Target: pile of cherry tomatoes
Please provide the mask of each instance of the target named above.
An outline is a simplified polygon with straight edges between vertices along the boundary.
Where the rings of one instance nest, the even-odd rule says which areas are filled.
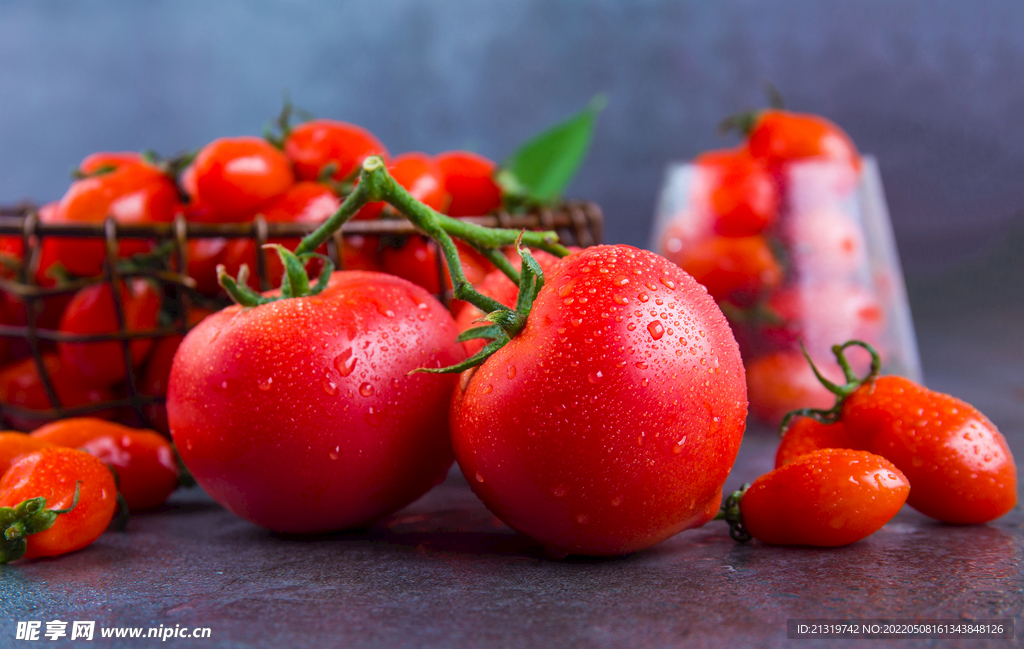
[[[801,342],[824,373],[836,379],[838,370],[829,353],[830,346],[851,339],[865,340],[885,352],[885,313],[868,266],[863,229],[850,199],[858,185],[861,161],[853,142],[839,127],[821,117],[772,109],[757,112],[738,120],[746,131],[745,142],[733,149],[708,152],[696,157],[687,208],[674,216],[660,236],[660,251],[706,286],[728,317],[741,347],[746,365],[751,411],[760,418],[776,425],[787,411],[802,407],[828,407],[832,398],[815,379],[800,350]],[[856,359],[866,370],[867,354],[858,354]]]
[[[324,119],[306,122],[288,130],[278,143],[255,137],[220,138],[201,148],[190,162],[160,161],[134,153],[96,153],[83,160],[69,189],[59,201],[44,205],[37,213],[42,224],[99,224],[111,215],[119,226],[172,222],[179,213],[189,222],[206,224],[250,222],[259,214],[268,222],[320,223],[334,212],[355,181],[361,162],[370,155],[383,156],[393,177],[415,197],[435,209],[455,217],[485,215],[501,206],[502,194],[494,179],[496,163],[470,152],[452,151],[434,156],[411,152],[392,157],[369,131],[347,123]],[[107,254],[104,240],[48,236],[41,240],[31,281],[49,289],[83,278],[96,278],[96,282],[77,291],[45,296],[36,327],[68,336],[113,337],[119,329],[114,292],[101,278]],[[136,392],[149,397],[162,398],[180,335],[157,336],[151,333],[179,320],[192,326],[212,311],[194,305],[188,314],[175,313],[176,303],[159,281],[130,275],[137,258],[154,255],[155,242],[119,237],[118,255],[129,278],[116,285],[127,331],[134,335],[129,352]],[[60,406],[87,410],[94,416],[139,423],[139,417],[129,410],[97,409],[100,404],[130,397],[127,365],[119,339],[82,341],[41,342],[43,364]],[[341,254],[344,268],[388,272],[441,293],[436,246],[423,236],[347,236]],[[53,406],[25,339],[0,337],[0,405],[7,405],[8,424],[29,431],[47,420],[40,414]],[[252,238],[201,238],[188,240],[186,275],[194,280],[198,297],[224,298],[216,277],[219,265],[235,276],[243,264],[255,272],[257,248]],[[0,324],[24,326],[28,319],[26,304],[12,292],[0,291]],[[21,236],[0,237],[0,250],[12,281],[25,260]],[[479,282],[492,266],[469,246],[461,247],[464,271],[471,281]],[[268,285],[279,286],[284,269],[274,254],[265,255]],[[391,217],[383,203],[371,203],[360,210],[357,220]],[[155,404],[144,409],[151,424],[167,432],[162,406]],[[153,267],[175,270],[176,256],[168,252],[147,262]],[[299,239],[270,240],[294,248]],[[258,289],[258,279],[253,272],[248,283]]]

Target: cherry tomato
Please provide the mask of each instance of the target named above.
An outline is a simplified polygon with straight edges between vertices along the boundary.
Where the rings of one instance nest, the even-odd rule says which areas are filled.
[[[276,531],[304,533],[365,526],[412,501],[443,480],[452,461],[447,411],[455,376],[408,375],[414,368],[446,366],[464,359],[451,316],[423,289],[391,275],[358,271],[335,272],[330,287],[316,296],[285,299],[252,308],[229,307],[206,318],[185,337],[173,361],[166,404],[171,433],[183,460],[204,490],[228,509],[247,520]]]
[[[625,245],[591,247],[569,257],[554,267],[534,304],[524,330],[477,368],[463,373],[452,403],[452,441],[459,467],[485,505],[508,525],[544,544],[554,554],[616,555],[636,551],[708,521],[717,513],[723,484],[735,459],[747,416],[744,373],[736,343],[718,307],[692,278],[660,256]]]
[[[717,301],[727,300],[742,305],[750,304],[759,296],[781,284],[783,276],[782,270],[765,238],[761,235],[747,237],[730,237],[716,236],[706,239],[670,258],[702,284]]]
[[[116,508],[117,490],[112,473],[104,463],[87,453],[73,448],[45,448],[20,457],[0,479],[0,507],[15,507],[28,499],[45,498],[44,508],[55,510],[71,510],[58,515],[49,528],[27,537],[24,558],[57,556],[78,550],[89,545],[103,533],[111,521]],[[76,485],[79,492],[78,502],[74,503]]]
[[[320,224],[331,216],[340,205],[338,198],[328,186],[319,183],[301,182],[294,185],[286,192],[262,208],[260,212],[268,222]],[[248,239],[231,239],[217,261],[225,266],[228,273],[235,276],[243,263],[247,264],[252,272],[249,283],[252,288],[258,288],[256,249],[254,241]],[[278,256],[269,251],[264,257],[268,281],[272,288],[280,285],[284,270]],[[293,251],[298,245],[301,238],[271,238],[269,242],[283,245]],[[315,276],[319,270],[310,273]]]
[[[50,222],[59,224],[100,223],[110,215],[120,224],[133,225],[172,221],[177,208],[178,194],[174,183],[159,170],[146,164],[125,163],[111,172],[75,181],[60,201]],[[101,275],[106,254],[105,243],[102,239],[76,239],[57,237],[45,237],[41,244],[43,258],[60,262],[73,275],[85,277]],[[150,249],[152,242],[129,239],[120,239],[118,254],[123,257]]]
[[[752,157],[748,149],[742,148],[707,152],[697,157],[695,164],[708,177],[710,206],[715,216],[714,229],[717,234],[732,237],[745,237],[757,235],[776,220],[779,202],[775,181],[762,161]]]
[[[327,119],[317,119],[299,125],[292,129],[285,142],[284,149],[287,155],[293,162],[296,174],[300,180],[317,181],[325,167],[331,163],[335,167],[332,177],[336,180],[344,180],[355,174],[364,160],[373,155],[380,155],[387,161],[388,153],[382,143],[367,130],[353,124]]]
[[[183,338],[180,334],[161,338],[156,344],[148,357],[141,379],[137,385],[138,392],[144,396],[165,397],[167,393],[167,386],[173,358]],[[144,407],[145,414],[151,425],[158,431],[169,434],[169,427],[164,403],[151,403]],[[212,312],[204,309],[194,308],[189,311],[188,321],[189,327],[194,327]]]
[[[196,281],[196,290],[203,295],[211,297],[218,295],[221,291],[218,281],[217,266],[223,263],[232,263],[235,267],[228,271],[237,274],[237,267],[242,262],[236,259],[230,260],[224,260],[230,243],[224,238],[189,239],[187,246],[187,275]]]
[[[949,523],[970,524],[987,522],[1005,514],[1017,504],[1017,473],[1013,458],[1005,439],[992,422],[970,404],[949,395],[930,390],[902,377],[882,376],[861,386],[843,403],[841,418],[851,438],[862,448],[885,457],[904,472],[914,488],[907,503],[926,515]]]
[[[883,457],[863,451],[839,449],[824,449],[802,456],[754,481],[743,495],[740,503],[743,524],[749,534],[767,544],[830,547],[847,545],[867,537],[880,529],[900,510],[911,492],[911,484],[899,469]]]
[[[346,235],[343,239],[341,254],[342,267],[346,270],[357,270],[380,271],[384,270],[380,254],[380,238],[376,236],[352,235]]]
[[[502,205],[501,190],[494,180],[497,167],[494,162],[482,156],[464,151],[450,151],[436,155],[434,159],[444,175],[444,188],[452,196],[447,214],[454,217],[484,216],[498,209]]]
[[[477,291],[511,308],[515,307],[518,296],[518,288],[504,273],[496,269],[487,274],[481,282],[474,287]],[[485,324],[476,321],[485,315],[482,311],[467,302],[464,307],[459,310],[456,317],[456,325],[459,332]],[[531,251],[545,275],[561,260],[557,257],[541,250]],[[463,343],[469,357],[475,354],[487,343],[483,340],[475,339]],[[516,253],[511,260],[518,270],[521,266],[521,260]]]
[[[161,506],[178,485],[179,473],[171,444],[166,438],[153,431],[133,428],[95,418],[81,417],[60,420],[43,426],[31,433],[31,437],[59,446],[81,448],[114,469],[118,479],[117,485],[126,502],[130,512],[150,511]]]
[[[137,152],[96,152],[85,157],[80,164],[78,170],[83,175],[89,175],[106,170],[113,170],[125,165],[136,164],[145,164],[145,160],[141,154]]]
[[[9,469],[13,462],[22,456],[40,449],[52,446],[49,442],[37,439],[21,432],[0,431],[0,478]]]
[[[850,137],[834,123],[818,115],[794,113],[781,110],[765,110],[760,113],[748,137],[748,145],[752,155],[773,165],[803,159],[826,159],[846,162],[855,170],[859,170],[860,164],[859,154]]]
[[[810,417],[797,417],[786,429],[776,455],[775,469],[793,461],[802,456],[817,450],[832,448],[841,449],[857,449],[846,430],[842,422],[827,424],[818,421]]]
[[[762,421],[777,426],[787,412],[803,408],[830,409],[835,401],[835,396],[821,385],[800,351],[789,350],[773,352],[746,362],[746,378],[751,412]],[[841,370],[833,363],[815,359],[816,365],[829,380],[839,383],[845,382]]]
[[[113,292],[107,283],[88,286],[78,291],[67,307],[61,319],[60,331],[67,334],[111,334],[119,331]],[[80,375],[99,385],[110,385],[124,379],[127,374],[121,340],[96,342],[59,342],[58,347],[62,359],[77,370]],[[135,278],[117,286],[128,333],[155,330],[162,297],[148,280]],[[141,365],[153,344],[153,338],[136,338],[129,345],[133,366]]]
[[[0,404],[14,406],[31,411],[47,411],[53,408],[38,372],[34,359],[28,358],[8,365],[0,370]],[[55,353],[43,353],[43,363],[57,397],[63,407],[71,409],[112,400],[112,392],[105,386],[96,385],[83,377],[71,366],[65,362]],[[18,414],[8,411],[3,414],[12,425],[19,430],[31,430],[53,419],[42,415]],[[114,415],[111,411],[92,412],[92,416],[108,418]]]
[[[219,138],[202,148],[194,160],[195,171],[196,201],[207,206],[216,214],[217,220],[226,222],[246,220],[259,208],[283,193],[293,184],[294,180],[288,158],[267,141],[256,137]]]
[[[389,273],[411,281],[437,296],[441,291],[439,277],[437,244],[423,236],[412,235],[400,247],[386,246],[381,255],[383,267]],[[493,267],[483,255],[463,242],[456,240],[455,244],[458,249],[462,270],[470,284],[475,284],[481,281]],[[449,289],[453,286],[446,266],[444,273],[444,287]]]

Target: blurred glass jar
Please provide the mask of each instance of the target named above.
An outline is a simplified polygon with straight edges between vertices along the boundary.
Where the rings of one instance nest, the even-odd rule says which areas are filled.
[[[650,247],[679,265],[707,287],[730,321],[740,346],[746,368],[751,412],[762,420],[776,425],[787,411],[803,407],[830,408],[835,398],[819,383],[800,350],[801,341],[823,375],[837,383],[845,382],[830,347],[854,339],[870,343],[881,353],[884,373],[903,375],[920,382],[920,364],[905,287],[876,161],[871,157],[863,157],[859,170],[846,163],[814,160],[794,162],[777,169],[766,179],[752,177],[730,178],[709,158],[669,166],[659,203]],[[870,359],[862,349],[854,348],[847,354],[859,375],[867,371]],[[735,209],[738,190],[746,198],[739,212]]]

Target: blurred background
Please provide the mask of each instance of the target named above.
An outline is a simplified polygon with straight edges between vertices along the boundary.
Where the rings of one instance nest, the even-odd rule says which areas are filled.
[[[771,80],[793,110],[821,113],[847,129],[861,150],[878,158],[915,311],[969,307],[978,300],[1024,302],[1018,251],[1024,246],[1024,37],[1024,3],[1012,1],[800,0],[714,2],[653,0],[520,0],[508,4],[464,0],[341,2],[160,1],[137,3],[109,0],[84,4],[52,1],[0,2],[0,203],[56,200],[68,186],[68,170],[91,151],[151,148],[168,155],[226,135],[257,134],[279,110],[284,89],[297,105],[317,115],[358,123],[374,131],[393,153],[468,148],[500,161],[524,139],[581,108],[599,91],[609,97],[591,152],[568,195],[598,201],[608,218],[606,241],[645,246],[666,163],[737,141],[716,134],[716,125],[727,114],[764,105],[763,83]]]

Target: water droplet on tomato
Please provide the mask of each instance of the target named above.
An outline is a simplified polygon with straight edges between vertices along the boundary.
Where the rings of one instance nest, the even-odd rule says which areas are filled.
[[[381,411],[376,409],[371,406],[364,417],[366,423],[373,428],[379,428],[382,424],[384,420],[384,413]]]
[[[619,275],[614,278],[613,283],[616,286],[620,287],[625,285],[629,283],[629,280],[626,276]]]
[[[574,316],[570,318],[570,323],[574,326],[580,326],[582,323],[582,318]]]
[[[564,485],[559,484],[551,487],[551,492],[554,497],[560,498],[566,496],[568,492],[568,488]]]
[[[589,382],[593,384],[599,383],[603,377],[603,373],[600,370],[589,373],[588,378]]]
[[[267,391],[271,389],[273,381],[273,377],[269,377],[263,380],[258,383],[258,388],[263,391]]]
[[[663,285],[672,290],[677,286],[674,281],[664,277],[659,279]]]
[[[624,498],[620,495],[611,499],[610,503],[612,507],[617,507],[622,504],[623,499]]]
[[[507,371],[507,376],[509,380],[513,380],[515,376],[517,371],[515,366],[513,365],[509,365]]]
[[[340,446],[336,446],[334,449],[329,452],[329,458],[332,460],[337,460],[340,455]]]
[[[333,363],[336,369],[342,377],[350,375],[354,370],[357,360],[353,355],[353,352],[351,348],[347,348],[335,357]]]
[[[638,361],[634,364],[636,368],[641,369],[646,369],[648,368],[648,364],[644,361]]]
[[[632,331],[636,330],[636,324],[632,322],[631,322],[627,324],[627,330]]]
[[[647,328],[651,336],[655,340],[659,340],[663,336],[664,332],[664,328],[659,320],[655,320],[650,323]]]
[[[642,293],[638,294],[637,298],[640,302],[645,303],[650,300],[649,299],[649,295],[645,293]]]
[[[613,295],[613,299],[617,304],[624,305],[628,304],[629,301],[627,297],[619,295]]]
[[[585,514],[579,514],[576,516],[576,520],[580,525],[588,523],[589,519],[589,516]]]
[[[484,394],[488,394],[492,392],[493,388],[494,387],[490,384],[486,384],[480,391]]]
[[[359,393],[364,397],[368,397],[372,396],[375,392],[373,385],[368,382],[365,382],[360,385],[359,389]]]
[[[338,392],[336,384],[328,378],[324,378],[321,383],[323,389],[326,394],[330,396],[335,396]]]
[[[475,474],[475,478],[478,483],[482,483],[484,482],[484,478],[480,472],[476,472]]]

